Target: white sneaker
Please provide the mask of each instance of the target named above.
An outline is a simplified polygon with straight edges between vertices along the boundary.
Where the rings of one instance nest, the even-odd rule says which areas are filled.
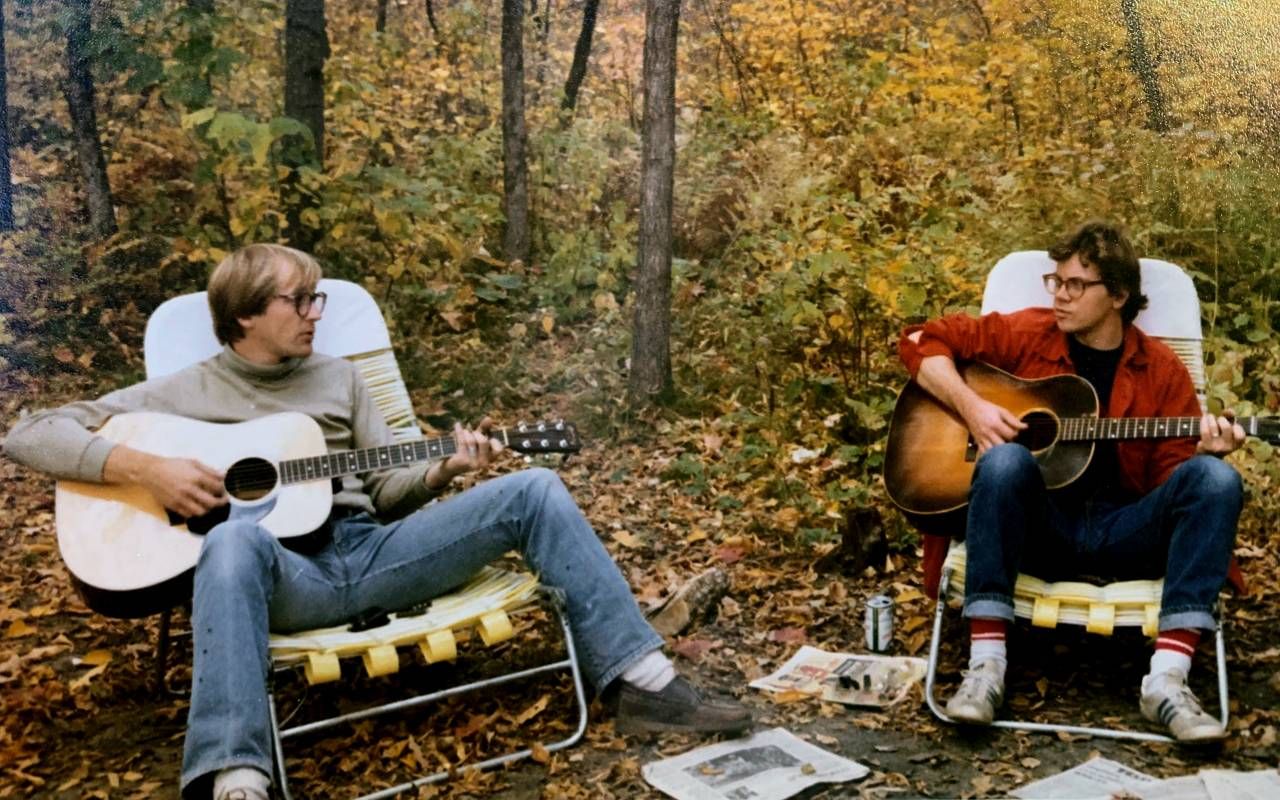
[[[1003,703],[1004,695],[1003,670],[999,661],[992,659],[979,661],[977,667],[964,672],[962,682],[956,693],[948,702],[945,709],[948,716],[954,721],[968,724],[987,725],[993,721],[996,709]]]
[[[1140,707],[1143,714],[1148,720],[1166,725],[1176,740],[1191,743],[1212,741],[1224,738],[1225,732],[1219,720],[1204,712],[1194,695],[1186,685],[1186,673],[1178,669],[1171,669],[1157,674],[1145,676],[1142,681]]]

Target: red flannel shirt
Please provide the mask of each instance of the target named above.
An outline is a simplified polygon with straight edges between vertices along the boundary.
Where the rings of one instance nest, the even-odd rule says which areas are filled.
[[[976,319],[966,315],[952,315],[905,329],[899,343],[899,354],[913,378],[925,356],[944,355],[959,361],[979,360],[1022,378],[1042,378],[1076,371],[1069,358],[1066,336],[1057,327],[1052,309],[1032,308],[1010,314],[990,313]],[[1106,417],[1155,417],[1188,416],[1199,417],[1202,413],[1191,378],[1176,354],[1167,346],[1131,325],[1127,324]],[[1189,438],[1124,440],[1117,443],[1117,458],[1124,489],[1143,496],[1161,484],[1176,467],[1195,453],[1197,440]],[[922,331],[918,344],[907,338],[917,330]]]

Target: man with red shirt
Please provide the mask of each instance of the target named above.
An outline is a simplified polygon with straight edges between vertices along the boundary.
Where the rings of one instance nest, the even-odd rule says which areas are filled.
[[[1030,450],[1013,441],[1025,425],[1016,415],[976,394],[960,377],[954,362],[979,360],[1027,379],[1074,372],[1087,380],[1097,392],[1103,417],[1198,416],[1201,410],[1189,375],[1175,353],[1131,324],[1148,300],[1141,292],[1139,263],[1133,248],[1118,225],[1089,221],[1048,251],[1057,267],[1043,277],[1054,306],[979,317],[949,316],[906,330],[900,343],[901,357],[919,385],[962,417],[980,451],[969,495],[964,615],[971,622],[970,664],[959,689],[947,705],[947,714],[960,723],[989,724],[1004,695],[1006,625],[1013,619],[1013,585],[1019,570],[1050,579],[1086,572],[1118,578],[1165,577],[1157,640],[1149,673],[1142,681],[1140,706],[1147,719],[1167,725],[1176,739],[1189,742],[1218,739],[1225,735],[1220,722],[1203,711],[1185,682],[1201,630],[1214,630],[1213,606],[1227,576],[1242,499],[1241,477],[1220,458],[1241,446],[1246,433],[1227,417],[1202,416],[1200,439],[1152,439],[1098,443],[1086,473],[1068,486],[1049,492]]]

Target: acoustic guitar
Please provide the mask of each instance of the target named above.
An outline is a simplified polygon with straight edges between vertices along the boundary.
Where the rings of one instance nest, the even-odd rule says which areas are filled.
[[[115,617],[145,616],[190,598],[191,578],[205,533],[230,516],[252,518],[281,540],[299,539],[322,527],[330,514],[336,478],[445,459],[457,451],[452,435],[357,450],[328,452],[320,426],[302,413],[281,413],[233,424],[208,423],[166,414],[141,412],[113,416],[97,433],[108,440],[161,456],[193,458],[225,473],[224,484],[229,503],[197,518],[184,518],[163,507],[145,488],[135,485],[110,485],[61,480],[56,486],[55,505],[59,551],[89,607]],[[572,422],[548,422],[492,430],[489,435],[514,451],[527,454],[576,452],[582,445]]]
[[[980,396],[1012,412],[1027,425],[1014,441],[1025,445],[1036,458],[1048,489],[1063,488],[1081,476],[1090,462],[1097,441],[1160,438],[1200,437],[1200,417],[1162,417],[1106,418],[1098,416],[1098,398],[1092,386],[1080,376],[1068,374],[1039,379],[1022,379],[979,361],[961,367],[964,382]],[[891,420],[885,457],[884,476],[888,498],[903,511],[913,515],[942,515],[965,507],[979,450],[962,418],[912,381],[900,393]],[[1280,445],[1280,418],[1250,417],[1236,419],[1249,435]]]

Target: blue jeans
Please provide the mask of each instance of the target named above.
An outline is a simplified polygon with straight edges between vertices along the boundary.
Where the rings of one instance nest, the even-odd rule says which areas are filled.
[[[624,578],[556,474],[546,469],[529,469],[488,481],[385,526],[363,513],[332,524],[332,540],[319,552],[308,556],[286,550],[270,533],[251,521],[229,521],[208,532],[195,572],[192,624],[194,657],[193,678],[181,787],[187,798],[206,792],[210,777],[224,768],[246,766],[271,774],[271,749],[266,684],[269,667],[268,631],[286,632],[339,624],[370,608],[401,609],[457,588],[487,563],[516,550],[544,585],[562,589],[584,675],[601,690],[642,656],[662,646],[664,640],[646,623]]]
[[[1165,578],[1158,626],[1161,631],[1180,628],[1215,629],[1212,613],[1229,568],[1243,495],[1241,478],[1231,466],[1214,456],[1197,455],[1178,466],[1164,483],[1137,501],[1076,500],[1046,490],[1038,465],[1029,450],[1020,444],[1002,444],[981,455],[972,480],[966,532],[967,568],[965,582],[964,616],[1013,620],[1013,585],[1019,570],[1051,581],[1086,574],[1112,579]]]

